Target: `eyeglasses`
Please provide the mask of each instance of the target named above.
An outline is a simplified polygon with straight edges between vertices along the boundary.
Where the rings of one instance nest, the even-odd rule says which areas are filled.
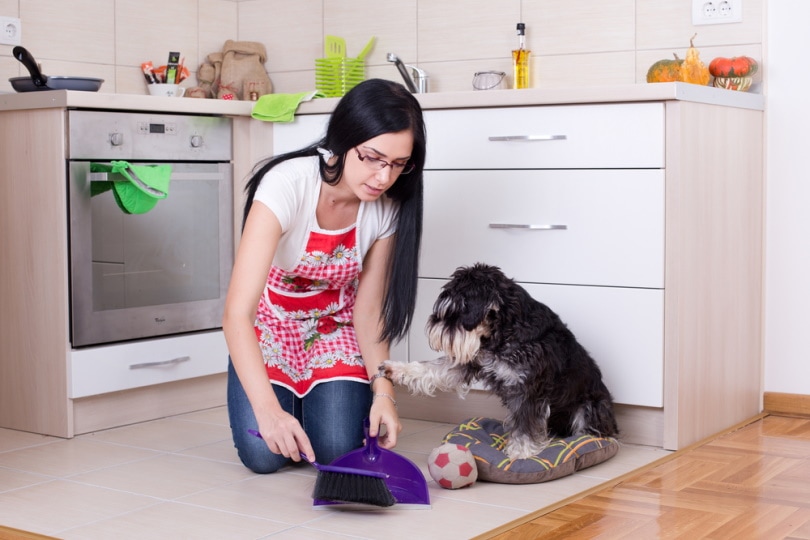
[[[356,147],[355,149],[359,160],[365,164],[370,170],[383,170],[386,166],[390,166],[393,172],[402,175],[412,172],[415,166],[411,161],[404,163],[389,162],[381,159],[366,155],[362,155]]]

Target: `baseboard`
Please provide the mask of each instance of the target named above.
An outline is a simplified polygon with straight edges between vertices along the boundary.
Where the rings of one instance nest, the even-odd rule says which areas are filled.
[[[75,435],[111,428],[226,405],[226,373],[201,377],[78,399],[73,401]]]
[[[502,419],[508,414],[497,398],[488,392],[476,390],[471,390],[463,400],[457,394],[438,392],[435,397],[413,396],[401,389],[397,395],[400,417],[453,424],[457,424],[471,417],[483,416]],[[623,405],[616,404],[615,409],[616,418],[620,429],[620,440],[625,443],[661,447],[663,443],[663,409]]]
[[[764,392],[764,411],[773,414],[795,415],[802,416],[810,416],[810,395],[769,392]]]

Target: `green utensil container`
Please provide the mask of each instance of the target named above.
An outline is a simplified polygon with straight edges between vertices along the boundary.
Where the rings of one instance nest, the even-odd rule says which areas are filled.
[[[341,57],[327,57],[315,59],[316,71],[315,76],[316,80],[315,88],[327,97],[340,97],[365,79],[365,63],[364,59]]]

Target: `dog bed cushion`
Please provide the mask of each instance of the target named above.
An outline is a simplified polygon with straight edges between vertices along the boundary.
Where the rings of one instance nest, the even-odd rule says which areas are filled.
[[[467,420],[451,431],[444,438],[442,443],[454,443],[468,447],[474,456],[478,467],[478,479],[491,482],[511,484],[523,484],[544,482],[563,477],[605,461],[618,453],[619,444],[616,439],[585,435],[554,439],[549,446],[537,455],[525,459],[511,460],[505,453],[505,447],[508,441],[509,433],[505,429],[502,421],[493,418],[475,417]]]

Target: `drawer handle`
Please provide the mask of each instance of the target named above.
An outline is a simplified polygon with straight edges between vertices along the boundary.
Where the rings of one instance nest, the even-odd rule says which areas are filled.
[[[561,224],[518,224],[496,223],[490,223],[488,227],[495,229],[510,229],[533,230],[567,230],[567,225]]]
[[[132,364],[129,367],[130,370],[149,368],[171,366],[179,364],[190,360],[190,356],[184,356],[162,361],[146,362],[142,363]]]
[[[567,135],[515,135],[513,136],[490,136],[488,141],[513,141],[522,142],[539,141],[562,140],[567,140]]]

